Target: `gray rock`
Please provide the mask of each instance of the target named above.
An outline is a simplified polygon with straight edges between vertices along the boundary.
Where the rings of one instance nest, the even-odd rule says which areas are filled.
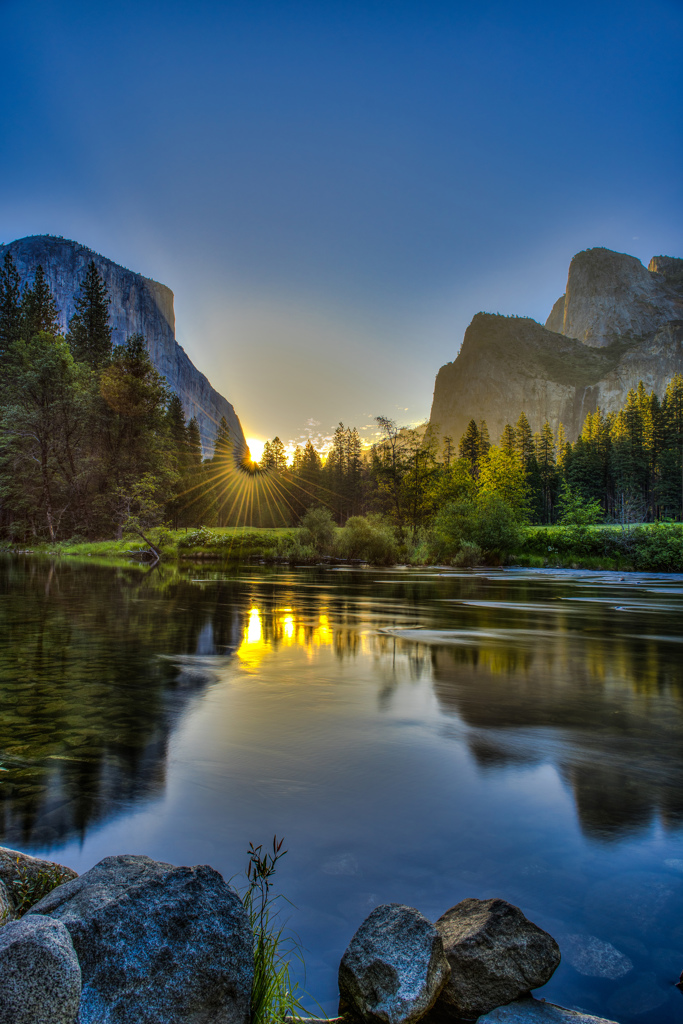
[[[479,1019],[477,1024],[617,1024],[613,1021],[576,1010],[567,1009],[555,1004],[528,996],[504,1006],[499,1007]]]
[[[72,1024],[76,1020],[81,992],[81,973],[78,960],[67,929],[59,921],[38,917],[25,918],[20,921],[8,923],[0,932],[0,1024]]]
[[[220,874],[209,866],[177,867],[142,856],[121,856],[106,858],[89,871],[51,893],[31,910],[28,916],[47,915],[62,922],[70,932],[84,978],[78,1024],[248,1024],[253,973],[253,936],[242,901]]]
[[[593,935],[575,934],[568,934],[562,940],[562,953],[564,958],[579,974],[590,977],[597,977],[615,980],[625,975],[634,968],[630,959],[610,943],[604,941]]]
[[[15,913],[14,903],[4,882],[0,882],[0,926],[5,924],[14,919]]]
[[[473,1019],[515,999],[548,981],[560,962],[560,947],[550,935],[528,920],[520,909],[501,899],[465,899],[445,913],[435,924],[443,939],[444,949],[451,967],[451,976],[435,1006],[435,1015],[442,1017],[452,1016]]]
[[[415,909],[401,904],[384,904],[373,910],[356,932],[342,958],[339,969],[340,1012],[381,1024],[411,1024],[421,1018],[433,1005],[448,978],[450,971],[444,952],[441,937],[434,925]]]

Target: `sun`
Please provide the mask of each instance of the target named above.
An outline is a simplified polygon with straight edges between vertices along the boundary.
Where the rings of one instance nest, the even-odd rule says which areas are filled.
[[[266,441],[262,439],[252,438],[245,438],[250,451],[251,459],[254,462],[260,462],[262,457],[264,448]]]

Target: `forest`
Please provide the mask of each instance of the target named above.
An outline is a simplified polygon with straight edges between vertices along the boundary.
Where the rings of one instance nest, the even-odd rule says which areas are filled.
[[[338,527],[365,516],[404,536],[454,537],[485,550],[491,548],[490,530],[498,523],[498,547],[510,547],[516,530],[536,526],[680,522],[683,508],[683,376],[673,376],[661,401],[640,382],[617,413],[588,413],[580,437],[572,443],[548,424],[534,434],[522,409],[516,424],[507,424],[497,444],[492,445],[485,422],[471,421],[462,438],[442,437],[434,426],[403,427],[379,415],[375,444],[364,448],[357,430],[339,423],[325,458],[310,443],[296,448],[290,465],[281,438],[267,442],[259,464],[231,437],[224,419],[218,426],[213,452],[204,457],[196,420],[185,420],[181,403],[152,364],[142,335],[131,335],[123,346],[113,346],[106,288],[93,262],[89,266],[65,335],[60,334],[60,314],[40,266],[30,284],[22,282],[8,252],[0,269],[0,535],[7,544],[107,539],[162,526],[175,530],[232,526],[294,527],[318,508]]]

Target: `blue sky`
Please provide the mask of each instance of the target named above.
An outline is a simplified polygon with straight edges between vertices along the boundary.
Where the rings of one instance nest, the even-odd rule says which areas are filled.
[[[456,355],[469,319],[480,309],[545,317],[564,287],[569,259],[579,250],[600,244],[648,260],[654,254],[681,255],[683,5],[680,1],[573,3],[309,3],[83,3],[0,0],[0,52],[3,84],[0,108],[0,241],[42,232],[65,235],[172,287],[176,297],[177,335],[195,363],[234,404],[249,435],[291,438],[329,432],[339,420],[362,428],[380,413],[408,423],[428,416],[436,370]]]

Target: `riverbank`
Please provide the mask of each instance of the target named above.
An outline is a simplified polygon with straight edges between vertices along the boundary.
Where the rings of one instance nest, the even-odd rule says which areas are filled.
[[[505,565],[535,568],[565,568],[627,572],[683,572],[683,524],[655,523],[627,527],[609,526],[582,527],[536,526],[524,528],[518,549],[501,557],[499,553],[463,552],[445,563],[463,567],[480,565]],[[420,531],[393,544],[386,542],[369,551],[359,550],[356,558],[344,557],[348,549],[344,528],[336,528],[331,543],[323,547],[304,542],[301,528],[203,527],[195,530],[152,529],[148,535],[163,560],[179,563],[209,561],[221,564],[235,564],[257,562],[311,565],[327,562],[343,564],[407,565],[417,567],[445,561],[437,557],[426,531]],[[6,552],[76,558],[94,558],[116,561],[149,561],[151,552],[139,536],[128,536],[121,540],[86,541],[70,540],[53,544],[5,545]]]

